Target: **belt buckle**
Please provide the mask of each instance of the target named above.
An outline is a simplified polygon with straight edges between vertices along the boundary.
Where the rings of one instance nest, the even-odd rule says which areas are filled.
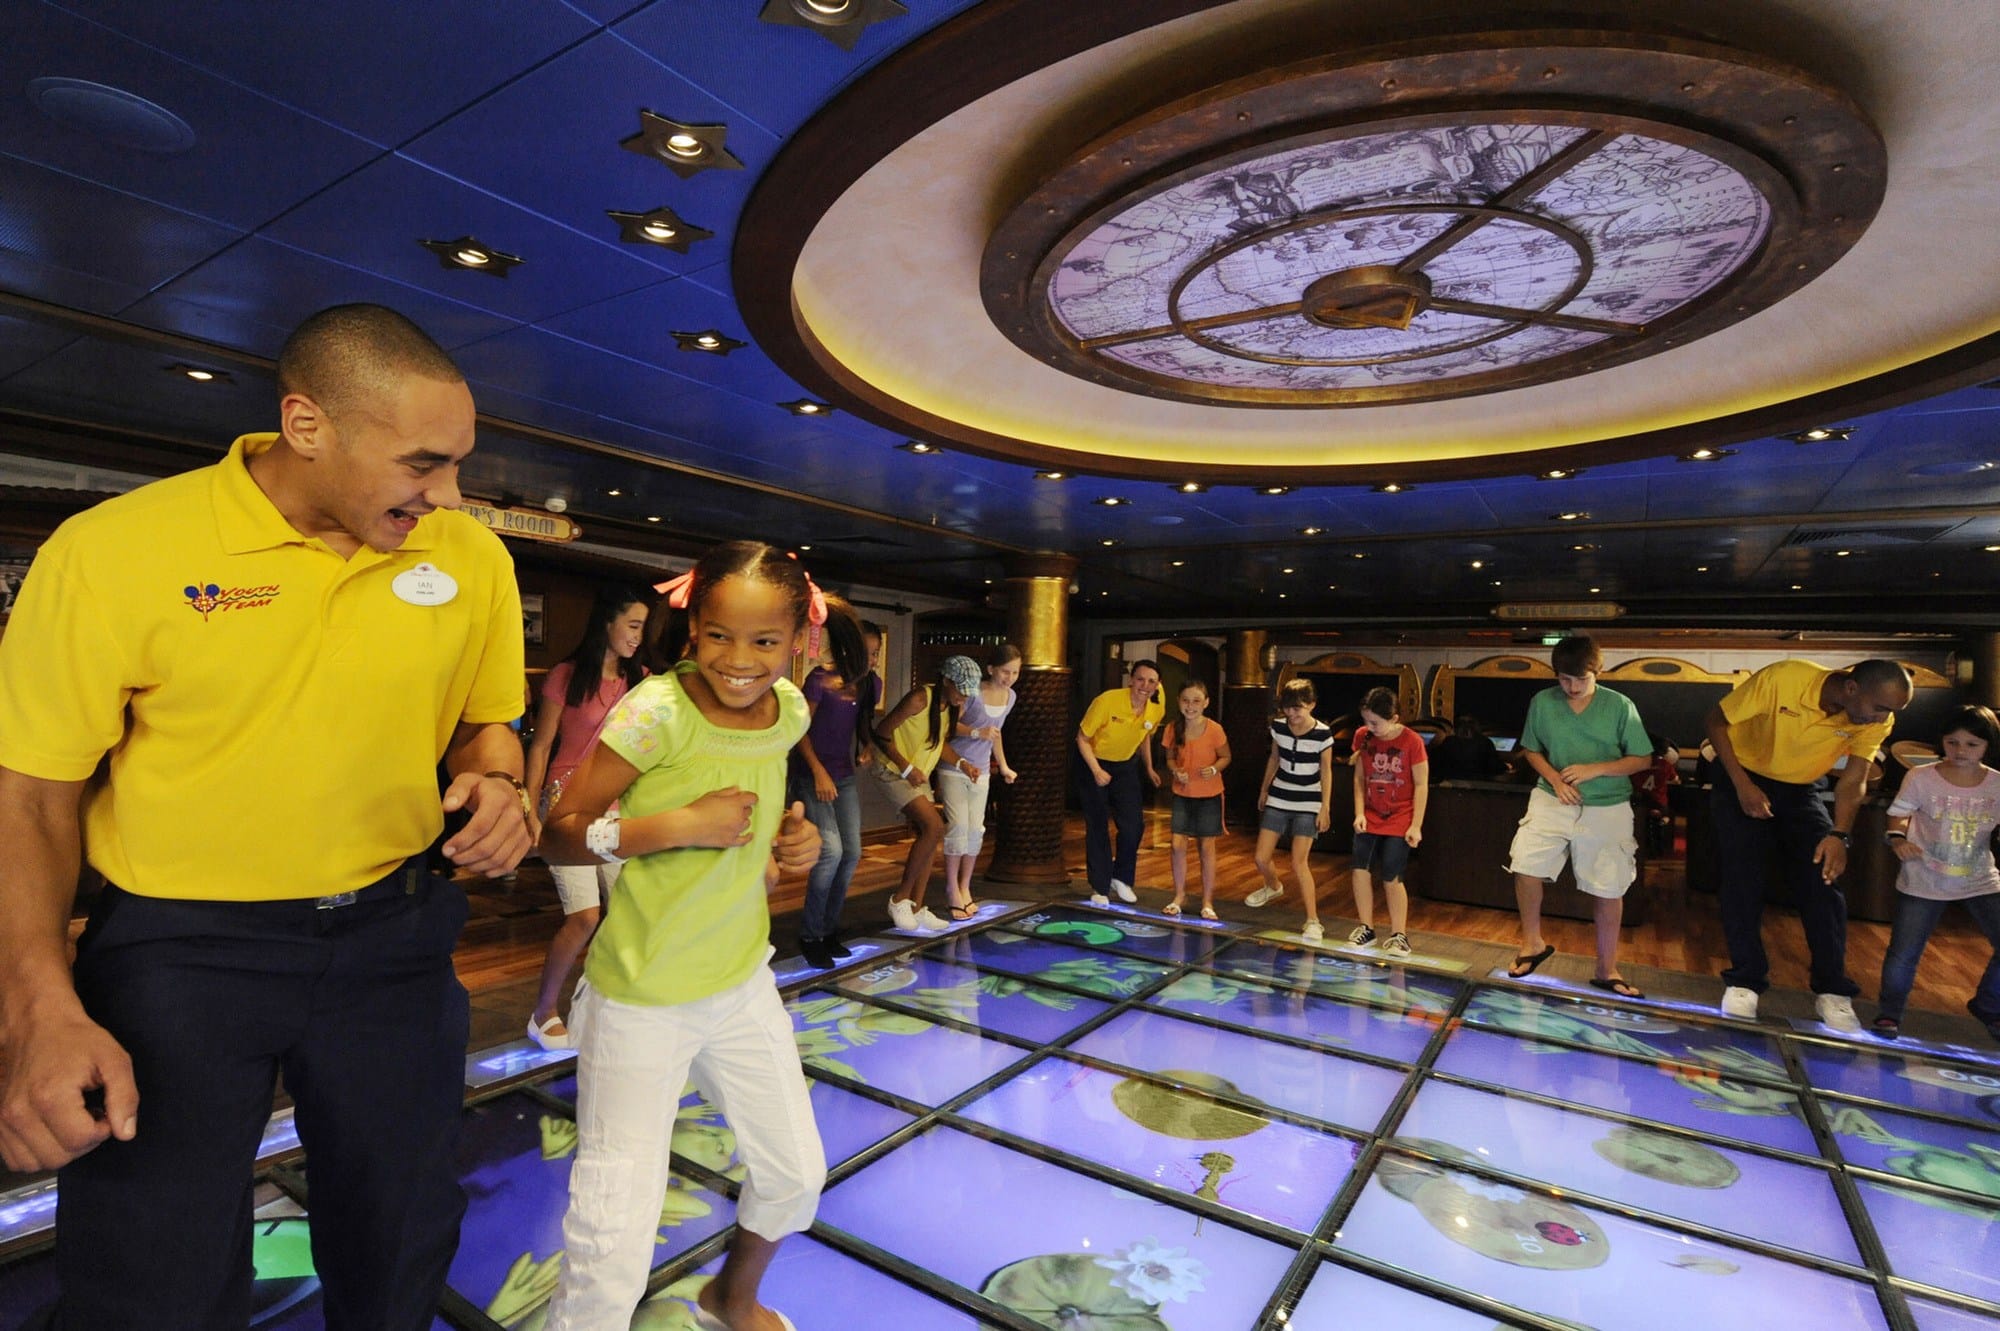
[[[318,898],[315,903],[318,910],[327,910],[341,908],[354,904],[358,895],[356,891],[349,891]]]

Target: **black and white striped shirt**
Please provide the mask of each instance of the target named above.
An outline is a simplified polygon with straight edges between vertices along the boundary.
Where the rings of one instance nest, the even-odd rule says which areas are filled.
[[[1271,726],[1272,748],[1278,759],[1276,770],[1267,792],[1265,809],[1317,815],[1322,806],[1321,771],[1335,737],[1329,727],[1317,721],[1304,736],[1294,735],[1286,721],[1280,717]]]

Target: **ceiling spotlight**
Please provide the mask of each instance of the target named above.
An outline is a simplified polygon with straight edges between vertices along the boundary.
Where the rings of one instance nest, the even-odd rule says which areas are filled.
[[[607,496],[616,497],[622,495],[622,490],[618,488],[611,488],[606,491]]]
[[[1695,571],[1699,573],[1705,573],[1711,570],[1709,565],[1696,566]]]
[[[162,368],[168,373],[176,375],[198,383],[233,383],[233,376],[226,372],[182,363],[177,363]]]
[[[1551,515],[1553,521],[1570,522],[1589,519],[1590,515],[1587,511],[1566,511]]]
[[[1039,470],[1034,473],[1036,479],[1051,481],[1060,481],[1068,478],[1068,473],[1058,470]]]
[[[811,544],[807,543],[802,543],[796,548],[802,552],[808,552],[813,548]]]
[[[1097,506],[1114,507],[1126,505],[1131,501],[1119,496],[1102,496],[1093,501]]]
[[[1836,557],[1849,557],[1853,551],[1846,549],[1840,549],[1833,552]]]
[[[1816,427],[1780,436],[1801,444],[1808,444],[1832,441],[1843,441],[1850,437],[1853,432],[1853,427],[1838,426],[1834,427]]]
[[[1184,560],[1174,560],[1170,562],[1172,567],[1181,567],[1185,565],[1186,561]]]
[[[2000,544],[1989,544],[1984,547],[1985,552],[2000,552]]]
[[[1565,468],[1560,467],[1548,469],[1537,474],[1537,479],[1545,481],[1553,481],[1573,478],[1582,474],[1585,469],[1575,467]]]
[[[1176,487],[1180,493],[1191,494],[1206,492],[1209,488],[1207,484],[1195,481],[1180,482]]]
[[[725,148],[727,126],[723,124],[697,124],[681,122],[642,109],[640,113],[641,132],[620,141],[619,147],[660,161],[684,179],[707,169],[743,169],[744,163]]]
[[[1364,552],[1354,552],[1350,557],[1356,560],[1364,560],[1369,556]]]
[[[1686,462],[1701,462],[1718,460],[1734,455],[1736,450],[1719,448],[1702,448],[1678,455],[1678,460]]]
[[[1281,572],[1288,575],[1295,572],[1294,568],[1290,567],[1283,567]]]
[[[608,210],[607,215],[619,224],[623,243],[659,245],[686,254],[694,243],[711,238],[715,233],[681,219],[671,208],[663,206],[644,213]]]
[[[1590,593],[1596,594],[1601,592],[1601,588],[1594,586],[1589,588]]]
[[[1373,492],[1389,494],[1403,493],[1416,488],[1412,485],[1395,482],[1388,482],[1371,486]]]
[[[1479,560],[1470,561],[1469,567],[1475,570],[1482,569],[1485,561]]]
[[[1308,526],[1298,529],[1298,534],[1307,537],[1315,537],[1324,533],[1324,528],[1316,526]]]
[[[524,262],[519,256],[511,255],[484,244],[469,235],[451,241],[419,240],[421,246],[436,255],[444,268],[473,270],[504,278],[511,268]]]
[[[1257,487],[1257,493],[1268,496],[1278,496],[1290,493],[1294,487],[1287,485],[1266,485]]]
[[[817,416],[829,414],[834,410],[830,404],[805,398],[776,404],[795,415],[802,416]]]
[[[938,453],[942,451],[938,446],[927,442],[913,439],[895,446],[900,450],[920,455],[926,455]]]
[[[662,518],[656,515],[649,515],[646,520],[651,523],[658,523],[662,521]]]
[[[696,332],[677,331],[670,333],[677,345],[677,349],[684,352],[700,352],[722,356],[748,345],[745,341],[732,338],[713,328]]]
[[[1790,589],[1794,591],[1799,591],[1803,590],[1803,584],[1790,584]]]
[[[845,50],[852,50],[866,29],[873,24],[902,16],[908,12],[906,6],[897,0],[767,0],[759,16],[761,22],[809,29]]]
[[[1597,551],[1598,547],[1594,544],[1590,543],[1577,543],[1570,547],[1573,552],[1585,553]]]
[[[1112,547],[1118,544],[1117,540],[1112,538],[1102,538],[1099,544],[1104,547]]]

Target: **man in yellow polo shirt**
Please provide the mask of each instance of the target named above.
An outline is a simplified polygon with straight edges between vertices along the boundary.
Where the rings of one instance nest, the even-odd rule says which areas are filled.
[[[1871,762],[1892,729],[1895,714],[1910,703],[1914,689],[1908,671],[1896,661],[1870,659],[1836,672],[1803,660],[1782,661],[1755,672],[1709,712],[1705,728],[1723,778],[1713,782],[1711,803],[1718,868],[1718,905],[1730,957],[1721,1009],[1728,1017],[1755,1018],[1760,994],[1768,985],[1768,962],[1761,935],[1767,857],[1775,846],[1799,909],[1810,953],[1812,987],[1820,1020],[1841,1030],[1860,1029],[1851,998],[1861,991],[1845,971],[1846,905],[1838,885]],[[1830,820],[1816,784],[1842,761]]]
[[[451,359],[408,319],[378,306],[341,306],[310,317],[278,357],[280,435],[243,436],[220,464],[148,485],[66,521],[37,554],[0,650],[0,1117],[0,1156],[16,1171],[58,1169],[60,1327],[246,1326],[250,1315],[253,1160],[281,1070],[307,1153],[314,1255],[332,1331],[430,1328],[465,1203],[453,1166],[469,1008],[450,961],[467,906],[449,879],[424,873],[424,853],[451,812],[469,815],[441,847],[456,866],[495,876],[512,868],[532,842],[518,741],[506,724],[522,711],[522,624],[510,560],[494,535],[458,513],[457,469],[474,445],[473,399]],[[69,965],[64,946],[80,851],[109,880]],[[438,761],[452,777],[439,798]]]
[[[1077,732],[1077,785],[1084,818],[1087,875],[1093,904],[1107,904],[1112,891],[1124,902],[1135,902],[1136,859],[1143,821],[1143,790],[1139,783],[1140,770],[1155,788],[1161,783],[1152,762],[1151,743],[1163,717],[1158,667],[1149,659],[1132,662],[1127,687],[1108,690],[1097,696],[1088,707]],[[1111,841],[1110,822],[1118,824],[1115,850]]]

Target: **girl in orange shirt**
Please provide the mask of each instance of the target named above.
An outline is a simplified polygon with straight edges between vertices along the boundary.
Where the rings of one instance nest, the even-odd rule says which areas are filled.
[[[1204,683],[1196,678],[1184,685],[1177,700],[1183,720],[1167,728],[1163,740],[1167,753],[1173,792],[1171,861],[1175,893],[1164,913],[1180,915],[1186,894],[1187,851],[1190,841],[1198,847],[1203,891],[1202,919],[1217,920],[1212,904],[1215,881],[1215,846],[1223,826],[1223,773],[1230,761],[1229,744],[1221,726],[1204,716],[1209,694]]]

